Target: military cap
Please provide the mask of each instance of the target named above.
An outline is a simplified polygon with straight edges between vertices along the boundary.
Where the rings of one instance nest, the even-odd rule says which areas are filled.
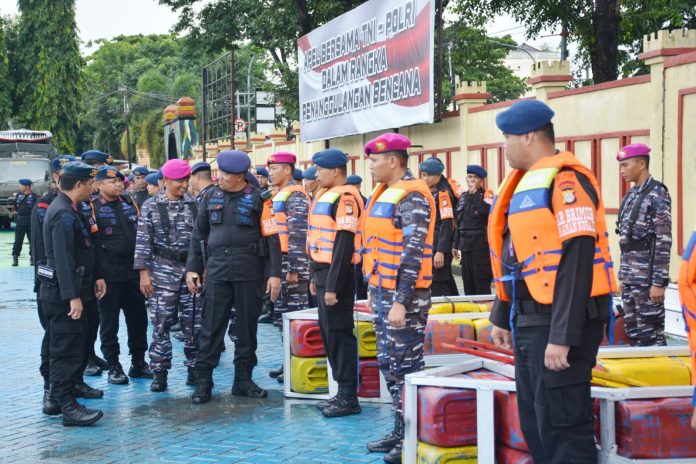
[[[170,159],[162,166],[161,170],[163,177],[173,180],[180,180],[185,178],[190,177],[191,172],[191,168],[189,164],[185,161],[180,159]]]
[[[63,175],[64,175],[79,179],[87,179],[94,178],[96,175],[98,170],[95,168],[81,161],[72,161],[63,165]]]
[[[348,162],[348,156],[342,151],[334,148],[330,148],[316,153],[312,156],[312,163],[320,167],[330,169],[345,166]]]
[[[194,174],[200,171],[211,171],[211,166],[209,163],[205,162],[197,162],[199,163],[195,163],[192,167],[191,173]],[[218,159],[218,166],[219,164],[219,157]],[[221,154],[224,153],[223,151]]]
[[[316,180],[317,168],[314,166],[310,166],[310,167],[303,171],[303,179],[308,180],[312,181]]]
[[[409,138],[401,134],[395,133],[385,133],[373,139],[366,144],[364,148],[364,152],[368,157],[372,154],[379,154],[389,152],[394,152],[394,151],[407,153],[408,148],[411,146],[411,142]]]
[[[270,155],[267,160],[267,165],[276,164],[296,164],[296,155],[292,153],[288,152],[277,152]]]
[[[303,173],[301,169],[295,168],[293,172],[293,176],[294,180],[299,181],[303,179]]]
[[[467,168],[467,174],[472,174],[477,176],[481,178],[486,178],[487,174],[486,170],[482,167],[478,165],[468,165]]]
[[[251,165],[251,161],[247,153],[239,150],[224,150],[217,155],[217,161],[219,169],[224,172],[236,174],[241,173],[245,173]]]
[[[267,178],[269,177],[269,173],[267,169],[264,167],[257,167],[256,170],[256,174]]]
[[[103,166],[99,168],[97,173],[95,177],[96,180],[105,180],[117,178],[124,181],[125,176],[117,169],[111,166]]]
[[[68,154],[64,154],[57,157],[53,159],[51,163],[52,165],[52,171],[57,171],[61,170],[64,164],[75,160],[77,159],[73,156]]]
[[[90,150],[83,153],[81,159],[86,163],[101,163],[112,164],[113,160],[111,156],[105,153],[98,150]]]
[[[515,135],[523,135],[534,131],[550,123],[554,115],[554,111],[543,102],[535,100],[523,100],[513,104],[510,108],[500,113],[496,117],[496,123],[498,127],[503,133]]]
[[[351,175],[347,177],[346,182],[349,185],[355,185],[359,186],[362,182],[362,178],[360,176],[356,175]]]
[[[160,178],[160,173],[159,171],[148,174],[145,178],[145,181],[149,184],[154,186],[158,186],[158,181]]]
[[[444,164],[442,162],[439,158],[435,157],[430,157],[422,162],[420,165],[420,170],[430,175],[437,175],[442,174],[445,168]]]
[[[134,168],[132,172],[133,175],[140,176],[145,176],[149,174],[150,173],[149,169],[143,166],[139,166],[135,168]]]
[[[26,178],[23,178],[18,180],[19,184],[25,186],[30,186],[32,185],[32,181],[31,180]]]
[[[245,176],[245,180],[250,184],[260,189],[261,188],[259,183],[258,180],[254,174],[249,171],[247,171]]]
[[[616,156],[617,161],[621,162],[627,159],[638,157],[649,157],[651,149],[650,147],[644,144],[640,143],[636,143],[634,144],[630,144],[620,148]]]

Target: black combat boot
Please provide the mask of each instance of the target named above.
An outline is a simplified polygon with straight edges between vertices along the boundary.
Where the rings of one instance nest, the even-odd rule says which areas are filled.
[[[197,369],[196,376],[196,389],[191,398],[193,404],[204,404],[210,401],[212,396],[212,389],[213,385],[212,378],[212,370],[205,368],[207,369]]]
[[[45,389],[44,391],[42,412],[47,415],[57,415],[61,414],[61,409],[59,404],[55,398],[51,395],[50,389]]]
[[[383,459],[386,463],[391,464],[402,464],[402,459],[403,437],[402,440],[397,443],[384,457]]]
[[[179,332],[174,332],[172,335],[172,337],[179,341],[184,342],[186,339],[186,337],[182,331],[177,331]]]
[[[150,388],[152,392],[164,392],[167,388],[167,381],[168,371],[164,370],[166,371],[154,372],[153,376],[153,380],[151,383],[151,388]]]
[[[187,376],[186,385],[192,386],[196,386],[197,384],[197,375],[196,368],[194,367],[188,367],[187,372]]]
[[[106,360],[101,358],[95,354],[92,355],[95,364],[103,371],[108,370],[109,366],[107,361]]]
[[[18,266],[18,256],[14,255],[12,257],[12,266],[14,267]]]
[[[238,396],[245,396],[255,398],[263,398],[267,397],[267,391],[261,388],[253,382],[251,377],[253,368],[246,363],[237,363],[235,366],[235,371],[234,380],[232,388],[232,394]]]
[[[340,385],[335,401],[331,402],[326,408],[322,409],[322,413],[324,417],[341,417],[361,413],[361,408],[355,391],[355,387],[349,388],[345,388]]]
[[[78,403],[72,395],[66,395],[59,398],[59,402],[63,417],[62,418],[62,422],[64,426],[88,426],[93,424],[103,417],[103,412],[100,410],[91,410]]]
[[[181,326],[179,322],[177,322],[177,323],[172,326],[171,325],[170,332],[181,332]]]
[[[90,357],[84,370],[84,375],[91,376],[100,376],[102,373],[102,368],[98,365],[96,357]]]
[[[104,391],[92,387],[88,385],[83,381],[79,381],[74,385],[73,395],[77,398],[94,399],[98,399],[104,397]]]
[[[280,368],[274,369],[269,371],[269,376],[272,378],[278,378],[279,376],[283,375],[284,371],[284,369],[282,365]]]
[[[148,365],[144,359],[144,353],[139,355],[133,355],[132,357],[131,366],[129,370],[128,376],[132,378],[146,378],[153,379],[153,374]]]
[[[264,303],[262,310],[262,314],[258,317],[258,323],[273,323],[273,305],[270,301]]]
[[[338,400],[338,395],[336,395],[326,400],[322,400],[317,402],[315,405],[316,408],[321,411],[329,406],[334,402]]]
[[[398,411],[395,415],[395,428],[382,438],[378,440],[372,441],[367,443],[367,447],[369,451],[386,453],[391,451],[397,444],[403,440],[404,432],[404,425],[403,416]]]
[[[129,383],[129,379],[125,374],[121,365],[118,361],[109,361],[108,378],[108,382],[112,384],[120,385],[124,385]]]

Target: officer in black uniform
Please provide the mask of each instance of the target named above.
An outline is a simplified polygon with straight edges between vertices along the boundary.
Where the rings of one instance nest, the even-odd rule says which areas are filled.
[[[14,202],[14,209],[16,214],[15,221],[16,226],[15,231],[15,238],[12,251],[12,257],[13,259],[12,266],[18,266],[18,259],[22,249],[25,236],[29,239],[29,250],[30,258],[32,255],[32,246],[30,228],[31,220],[30,220],[32,208],[36,202],[37,196],[31,191],[32,181],[29,179],[19,179],[20,191],[15,197]]]
[[[480,166],[476,165],[467,165],[467,190],[461,194],[456,211],[457,232],[455,238],[453,250],[455,257],[461,256],[462,277],[465,295],[486,295],[491,293],[492,272],[490,260],[487,233],[486,234],[492,199],[483,188],[483,182],[488,173]]]
[[[44,313],[48,320],[51,394],[58,400],[63,416],[63,426],[85,426],[93,424],[103,416],[102,411],[86,409],[75,400],[74,388],[83,368],[85,327],[82,317],[84,300],[94,297],[101,298],[106,294],[106,285],[103,279],[93,280],[95,270],[94,249],[85,219],[78,210],[77,203],[89,199],[97,170],[82,162],[75,161],[64,164],[60,183],[61,192],[48,208],[43,229],[46,264],[38,266],[38,276],[41,281],[40,296]]]
[[[215,187],[212,177],[211,165],[206,162],[198,162],[192,166],[191,174],[190,187],[192,195],[200,201],[206,196],[211,189]]]
[[[113,161],[112,157],[106,153],[102,152],[98,150],[88,150],[82,154],[81,158],[83,162],[97,169],[105,165],[112,165]]]
[[[357,277],[357,282],[356,295],[358,299],[363,300],[367,299],[367,290],[368,286],[367,282],[362,275],[362,272],[358,272]],[[361,190],[361,186],[363,179],[358,175],[349,175],[346,179],[346,185],[351,185],[355,186],[358,190],[365,206],[368,202],[368,198],[363,195]],[[361,264],[356,268],[361,269]]]
[[[151,196],[148,194],[147,183],[145,177],[150,173],[147,168],[142,166],[137,166],[133,171],[133,175],[135,190],[133,195],[136,201],[139,209],[143,204]]]
[[[119,360],[120,349],[118,338],[120,308],[123,309],[128,335],[128,345],[132,360],[129,376],[137,378],[153,378],[145,359],[145,352],[148,348],[146,332],[147,328],[147,317],[145,299],[139,288],[139,273],[133,269],[138,211],[137,205],[124,195],[123,174],[112,166],[102,166],[96,176],[96,183],[101,194],[92,202],[97,230],[93,235],[98,273],[106,281],[109,291],[99,303],[101,350],[108,364],[108,382],[114,384],[126,384],[130,381],[125,374]]]
[[[274,301],[280,292],[281,258],[279,239],[268,209],[266,217],[260,190],[245,179],[251,162],[247,154],[236,150],[219,152],[217,159],[220,171],[219,186],[213,190],[199,210],[188,255],[186,280],[190,291],[198,295],[205,283],[203,317],[199,339],[196,392],[191,396],[194,404],[210,402],[212,389],[212,370],[218,365],[232,305],[236,311],[235,376],[231,394],[259,398],[266,397],[267,393],[252,381],[252,371],[256,364],[257,332],[257,320],[260,313],[265,271],[269,278],[265,289]],[[208,262],[204,262],[203,251],[206,241],[209,249]],[[206,282],[201,281],[205,270]]]

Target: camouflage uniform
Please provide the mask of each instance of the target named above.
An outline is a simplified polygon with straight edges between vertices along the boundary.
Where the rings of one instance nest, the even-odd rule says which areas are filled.
[[[201,312],[202,302],[188,291],[185,279],[185,271],[186,259],[198,208],[197,200],[187,192],[181,200],[171,202],[163,191],[143,204],[137,230],[134,268],[140,270],[149,269],[153,283],[154,295],[148,301],[151,321],[153,326],[153,338],[149,352],[152,372],[161,372],[171,368],[172,348],[169,332],[171,327],[176,321],[178,313],[182,331],[186,337],[184,351],[186,358],[185,365],[191,368],[195,367],[197,351],[197,338],[201,323]],[[167,211],[170,224],[166,233],[159,211]]]
[[[392,290],[369,284],[370,307],[376,334],[379,368],[384,376],[393,401],[393,409],[401,414],[402,408],[401,396],[405,375],[422,370],[424,366],[424,336],[428,313],[431,303],[431,289],[414,288],[421,266],[424,253],[424,247],[430,221],[430,204],[420,193],[408,193],[400,202],[394,216],[394,223],[400,223],[402,229],[412,227],[412,232],[404,246],[398,273],[397,288]],[[394,328],[388,324],[388,313],[396,301],[406,307],[406,325],[402,328]],[[408,171],[402,180],[414,180],[412,173]]]
[[[652,303],[649,298],[650,286],[665,287],[669,284],[670,247],[672,242],[671,233],[671,200],[666,187],[650,176],[643,185],[632,188],[622,201],[617,227],[622,252],[619,276],[623,287],[622,300],[625,317],[626,332],[632,345],[644,346],[655,345],[665,345],[664,328],[665,309],[663,303]],[[651,189],[638,206],[640,195],[647,189]],[[638,208],[634,222],[631,217],[634,208]]]
[[[276,326],[282,327],[282,313],[291,312],[306,309],[309,303],[308,298],[310,273],[309,268],[309,257],[306,251],[306,244],[308,223],[309,203],[305,195],[299,192],[293,192],[285,202],[285,210],[287,218],[289,235],[288,244],[288,253],[282,255],[282,265],[281,293],[274,305],[274,322]],[[288,272],[298,272],[298,283],[294,285],[288,285],[286,278]],[[288,185],[295,185],[296,181],[291,181]]]

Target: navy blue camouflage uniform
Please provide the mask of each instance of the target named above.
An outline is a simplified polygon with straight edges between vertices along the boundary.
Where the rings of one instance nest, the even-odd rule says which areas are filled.
[[[619,276],[622,286],[622,303],[625,314],[626,333],[632,345],[640,346],[665,345],[664,326],[665,311],[664,303],[651,303],[649,296],[651,286],[665,288],[669,283],[670,251],[672,242],[671,231],[671,199],[666,187],[649,176],[642,185],[631,188],[622,201],[617,225],[622,253]],[[639,204],[643,192],[647,193]]]
[[[197,340],[201,322],[201,311],[202,303],[199,298],[194,298],[187,288],[185,277],[185,266],[194,226],[194,222],[198,209],[198,201],[187,192],[181,199],[174,201],[167,198],[166,193],[162,192],[156,196],[147,200],[142,207],[137,229],[134,268],[138,270],[148,270],[153,283],[154,294],[148,301],[150,316],[153,327],[153,336],[149,351],[150,367],[153,372],[162,372],[171,369],[172,349],[170,330],[178,315],[185,341],[184,352],[186,359],[184,363],[189,368],[195,368],[197,353]],[[162,220],[164,213],[168,219]]]

